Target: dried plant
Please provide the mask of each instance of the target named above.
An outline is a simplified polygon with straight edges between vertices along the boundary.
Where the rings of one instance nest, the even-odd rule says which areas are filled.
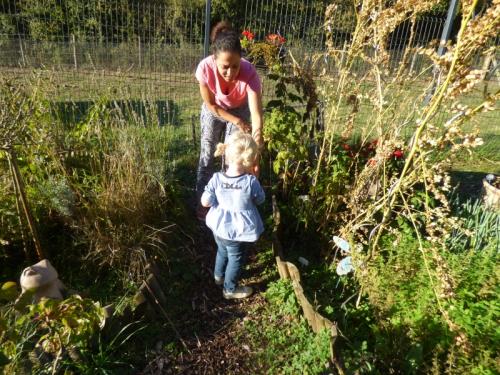
[[[446,51],[442,56],[437,53],[435,44],[424,47],[406,49],[398,67],[392,69],[388,63],[391,57],[386,44],[389,36],[401,22],[408,21],[413,25],[409,38],[413,38],[415,20],[419,14],[436,5],[436,1],[412,1],[402,0],[391,5],[378,1],[365,1],[355,4],[357,22],[350,44],[340,51],[329,35],[328,54],[337,67],[334,75],[326,71],[322,77],[321,96],[326,99],[325,132],[315,169],[313,187],[330,173],[327,167],[337,156],[335,147],[339,133],[347,139],[356,131],[363,144],[377,138],[376,154],[368,163],[354,171],[353,184],[347,194],[337,197],[337,201],[345,202],[347,210],[338,213],[338,202],[330,202],[331,207],[325,219],[337,231],[340,223],[340,233],[354,243],[361,243],[367,251],[352,254],[358,264],[362,264],[364,270],[356,274],[362,288],[370,296],[377,284],[373,265],[384,256],[380,242],[383,236],[394,232],[394,225],[398,217],[405,217],[411,224],[419,244],[419,249],[438,308],[449,329],[455,336],[456,347],[463,352],[470,351],[471,345],[466,334],[450,316],[456,284],[446,260],[446,242],[453,230],[461,225],[460,220],[452,216],[447,197],[451,188],[448,170],[451,162],[461,149],[468,150],[482,144],[477,128],[467,131],[466,125],[478,113],[492,110],[500,96],[500,91],[489,92],[485,85],[485,95],[481,102],[471,107],[460,103],[466,94],[481,84],[486,72],[473,66],[473,59],[480,55],[491,55],[490,43],[497,35],[500,24],[500,1],[494,0],[481,14],[475,14],[478,2],[473,0],[462,3],[462,19],[456,42],[446,45]],[[428,67],[417,75],[409,71],[408,53],[417,53],[427,57]],[[395,149],[404,153],[404,162],[398,171],[389,166]],[[327,7],[325,27],[328,34],[332,29],[336,5]],[[418,191],[423,191],[422,207],[416,208],[412,202]],[[359,70],[360,60],[367,69]]]
[[[45,259],[45,253],[42,248],[37,228],[37,224],[33,214],[31,206],[28,200],[24,180],[18,164],[18,152],[24,147],[44,140],[43,134],[36,127],[36,115],[40,115],[45,110],[38,103],[38,96],[36,90],[31,91],[26,87],[22,85],[16,85],[3,77],[0,82],[0,161],[2,156],[6,157],[10,171],[16,199],[16,203],[20,226],[23,227],[25,221],[30,231],[38,259]],[[25,252],[27,252],[25,243]]]
[[[163,241],[171,226],[167,221],[166,210],[170,192],[163,182],[166,174],[166,163],[162,159],[162,147],[167,143],[161,129],[148,129],[155,135],[148,137],[149,145],[144,142],[145,132],[130,126],[125,126],[105,131],[101,138],[108,145],[102,150],[88,150],[94,154],[94,159],[102,159],[94,168],[93,175],[101,176],[94,191],[95,196],[85,202],[76,224],[91,244],[86,257],[94,263],[107,267],[112,267],[125,270],[135,281],[143,277],[148,260],[154,257],[163,257]]]

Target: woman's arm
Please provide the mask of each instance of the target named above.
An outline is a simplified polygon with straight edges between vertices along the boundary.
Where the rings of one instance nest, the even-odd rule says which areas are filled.
[[[248,100],[251,117],[252,131],[252,135],[260,150],[263,146],[263,115],[262,92],[248,91]]]
[[[251,129],[250,125],[243,120],[238,117],[233,115],[215,103],[215,95],[210,90],[207,85],[200,83],[200,93],[205,104],[210,111],[219,117],[234,124],[239,127],[242,131],[247,132]],[[253,115],[252,118],[253,121]]]
[[[259,150],[262,150],[264,144],[263,139],[263,115],[262,94],[261,92],[249,91],[248,94],[248,99],[249,107],[251,115],[252,131],[252,136],[257,144]],[[260,174],[260,157],[257,157],[255,164],[253,168],[253,174],[258,177]]]

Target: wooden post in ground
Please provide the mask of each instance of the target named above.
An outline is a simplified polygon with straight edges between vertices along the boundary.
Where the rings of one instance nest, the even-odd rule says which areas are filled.
[[[141,40],[139,35],[138,37],[138,65],[140,69],[142,65],[141,46]]]
[[[26,194],[25,186],[19,169],[17,163],[17,157],[15,152],[12,148],[6,152],[8,160],[11,170],[16,192],[16,198],[19,202],[22,208],[24,213],[31,233],[38,259],[41,260],[46,257],[42,249],[35,221],[33,217],[32,212],[27,199]]]
[[[72,45],[73,53],[74,69],[77,70],[78,68],[77,62],[76,49],[76,39],[74,34],[72,34]]]
[[[22,40],[21,36],[19,36],[19,44],[21,56],[21,63],[22,67],[25,67],[26,65],[26,60],[23,47]]]
[[[195,150],[197,148],[196,135],[196,127],[195,122],[196,116],[194,115],[191,116],[191,122],[192,134],[193,146]]]
[[[482,77],[483,80],[488,80],[492,78],[493,74],[497,67],[497,62],[495,58],[495,50],[492,50],[485,58],[483,62],[482,67],[483,72]],[[492,65],[492,69],[490,71],[490,65]]]

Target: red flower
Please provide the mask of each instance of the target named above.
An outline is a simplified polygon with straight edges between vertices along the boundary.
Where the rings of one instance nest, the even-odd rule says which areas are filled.
[[[377,139],[374,140],[368,143],[367,147],[369,150],[373,150],[377,147],[378,141]]]
[[[278,34],[270,34],[266,36],[266,40],[270,43],[275,45],[278,46],[285,43],[286,41],[286,39],[280,35]]]
[[[247,40],[251,41],[253,40],[255,35],[249,30],[244,30],[242,33],[242,34]]]
[[[404,155],[402,150],[397,149],[393,152],[393,156],[397,159],[399,159],[403,157],[403,155]]]
[[[345,151],[346,149],[346,151],[350,150],[350,146],[348,144],[344,143],[342,146]]]

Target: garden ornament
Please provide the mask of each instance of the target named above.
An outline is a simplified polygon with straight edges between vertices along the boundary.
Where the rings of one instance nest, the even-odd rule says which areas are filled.
[[[308,266],[309,265],[309,261],[306,258],[302,257],[298,257],[298,262],[304,266]]]
[[[333,240],[335,244],[336,245],[343,251],[347,253],[350,252],[350,245],[346,240],[342,238],[337,236],[333,236]]]
[[[354,271],[354,268],[352,262],[352,258],[349,256],[340,261],[337,266],[336,271],[338,275],[342,276]]]
[[[488,207],[495,210],[500,210],[500,182],[497,176],[493,174],[487,174],[483,180],[482,195],[484,204]]]
[[[31,266],[24,269],[21,275],[20,282],[23,294],[27,292],[33,292],[33,303],[39,302],[42,298],[63,299],[62,290],[66,289],[58,277],[58,273],[47,259],[43,259],[43,260]]]

